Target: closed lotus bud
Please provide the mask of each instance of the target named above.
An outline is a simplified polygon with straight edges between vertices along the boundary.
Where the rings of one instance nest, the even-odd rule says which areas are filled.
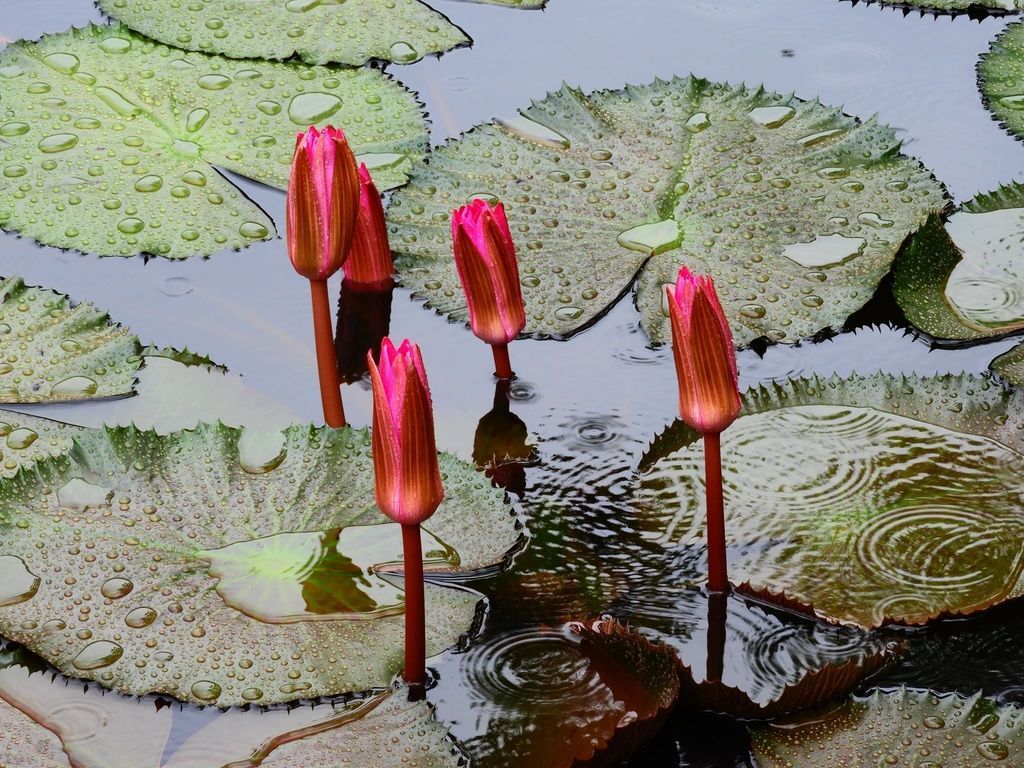
[[[686,423],[703,434],[718,434],[735,421],[741,407],[734,343],[731,331],[710,276],[693,274],[684,266],[679,272],[676,285],[666,287],[670,313],[674,356],[678,380],[680,415]]]
[[[436,448],[431,397],[419,347],[406,339],[397,350],[389,339],[384,338],[381,348],[379,365],[374,363],[371,353],[367,355],[373,390],[373,425],[372,444],[377,503],[382,512],[392,520],[404,525],[419,524],[431,516],[444,497]]]
[[[453,212],[452,222],[455,262],[467,301],[472,329],[476,336],[492,345],[504,345],[515,339],[525,326],[526,321],[515,249],[502,203],[491,205],[479,198]]]
[[[358,169],[360,184],[359,209],[354,234],[344,267],[346,280],[353,284],[370,285],[385,285],[391,280],[393,272],[393,260],[388,238],[383,208],[380,196],[365,165],[361,164]]]
[[[287,195],[286,235],[290,260],[297,272],[312,281],[324,282],[340,269],[348,253],[355,228],[358,211],[359,179],[354,156],[342,131],[329,126],[320,131],[315,126],[298,135],[293,160]]]

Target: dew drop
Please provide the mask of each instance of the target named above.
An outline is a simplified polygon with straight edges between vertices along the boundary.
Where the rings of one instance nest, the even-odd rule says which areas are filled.
[[[389,52],[391,60],[397,63],[411,63],[419,60],[422,56],[413,46],[404,41],[398,41],[391,45]]]
[[[191,133],[200,130],[206,123],[210,116],[209,110],[202,108],[198,108],[192,110],[188,115],[186,119],[186,131]]]
[[[111,54],[123,54],[128,52],[131,48],[131,42],[127,39],[115,36],[106,38],[98,43],[98,47],[106,53]]]
[[[7,137],[14,137],[23,135],[30,130],[30,126],[23,122],[7,122],[0,126],[0,136]]]
[[[200,88],[211,91],[222,90],[231,85],[231,79],[223,75],[217,74],[207,74],[198,78],[197,83]]]
[[[121,220],[117,224],[117,229],[124,234],[136,234],[140,232],[144,229],[144,222],[138,218],[130,217]]]
[[[193,684],[191,688],[192,695],[197,699],[204,701],[212,701],[218,698],[221,693],[221,687],[216,683],[211,681],[201,680]]]
[[[83,671],[89,671],[103,668],[111,665],[118,661],[123,655],[123,648],[118,644],[112,641],[100,640],[91,643],[81,650],[72,662],[74,667]]]
[[[0,608],[25,602],[33,598],[37,592],[41,582],[40,578],[31,572],[26,565],[20,558],[10,555],[2,555],[0,559]]]
[[[142,193],[146,193],[158,191],[163,186],[163,179],[157,175],[147,175],[137,180],[134,186],[135,190]]]
[[[70,75],[74,74],[79,69],[80,63],[78,57],[72,54],[63,52],[58,52],[49,54],[43,58],[43,62],[55,70],[63,74]]]
[[[297,95],[290,102],[288,108],[289,119],[294,123],[305,127],[323,121],[335,113],[340,107],[342,103],[340,98],[331,94],[320,92],[310,92]]]
[[[127,579],[118,577],[107,579],[101,586],[100,592],[103,596],[109,599],[118,599],[130,594],[134,587],[134,583]]]
[[[690,131],[696,133],[707,129],[711,124],[710,118],[706,112],[698,112],[689,118],[685,124],[686,128]]]
[[[56,396],[83,396],[93,395],[97,392],[98,386],[97,382],[91,378],[83,376],[73,376],[62,380],[53,385],[50,390],[50,394]]]
[[[767,128],[774,129],[782,126],[795,116],[796,112],[792,107],[784,106],[776,106],[772,107],[758,107],[751,110],[750,117],[753,121]]]
[[[80,510],[109,507],[112,501],[114,490],[88,482],[80,478],[73,478],[58,490],[58,503],[63,507]]]
[[[21,450],[29,447],[37,440],[38,434],[34,431],[28,428],[23,427],[14,430],[7,435],[6,443],[9,448],[16,450]]]
[[[39,141],[38,146],[39,150],[45,153],[53,153],[65,151],[74,147],[78,142],[78,135],[69,133],[56,133],[48,136]]]
[[[241,433],[238,443],[239,463],[243,470],[251,474],[265,474],[279,467],[285,459],[287,455],[285,435],[279,431],[273,431],[255,430],[246,428]]]
[[[262,224],[255,222],[247,221],[240,225],[239,232],[242,236],[251,239],[263,239],[269,234],[268,229]]]

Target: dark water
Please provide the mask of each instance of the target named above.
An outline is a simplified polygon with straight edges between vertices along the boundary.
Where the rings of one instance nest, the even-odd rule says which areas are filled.
[[[521,740],[532,713],[558,716],[563,701],[586,699],[589,689],[552,625],[610,609],[674,644],[694,669],[703,669],[707,610],[703,596],[683,586],[701,572],[699,553],[654,548],[635,531],[629,494],[639,460],[649,443],[675,416],[675,379],[669,351],[648,348],[630,301],[623,301],[593,328],[566,343],[518,341],[511,350],[520,379],[509,394],[511,414],[495,410],[489,350],[466,331],[423,309],[399,288],[393,296],[390,333],[422,344],[435,396],[440,447],[470,460],[486,432],[518,447],[521,464],[502,468],[497,476],[515,492],[530,521],[531,540],[510,571],[472,582],[489,600],[488,620],[468,650],[448,653],[434,663],[438,682],[429,697],[484,767],[504,765],[502,753]],[[1003,19],[938,18],[834,0],[552,0],[546,12],[530,12],[440,0],[437,7],[476,38],[474,47],[391,71],[424,99],[438,143],[494,116],[506,116],[565,81],[588,90],[690,73],[815,97],[865,118],[875,113],[906,137],[906,149],[936,173],[958,203],[1013,179],[1024,179],[1024,148],[1004,133],[982,107],[974,76],[977,58],[1006,23]],[[145,343],[192,348],[227,366],[228,375],[190,369],[171,385],[158,386],[159,363],[144,372],[139,397],[117,402],[25,409],[82,425],[137,422],[169,430],[220,417],[230,424],[273,425],[321,419],[306,290],[289,265],[280,241],[182,263],[97,258],[59,252],[9,235],[0,239],[0,271],[96,302],[132,328]],[[933,350],[903,328],[885,325],[887,301],[882,295],[859,329],[821,343],[740,353],[741,376],[746,385],[795,374],[982,372],[1012,341],[961,349]],[[882,679],[941,690],[983,691],[1007,703],[1024,703],[1023,612],[1012,605],[985,617],[897,635],[910,643],[910,653]],[[886,639],[818,627],[733,601],[730,605],[726,674],[769,691],[817,661],[860,654]],[[648,768],[746,765],[744,729],[725,718],[678,717],[632,766]],[[89,0],[1,0],[0,36],[16,40],[102,19]],[[346,408],[353,425],[369,423],[370,394],[365,381],[345,386]],[[285,197],[276,190],[236,180],[279,224]],[[178,707],[176,739],[214,715]]]

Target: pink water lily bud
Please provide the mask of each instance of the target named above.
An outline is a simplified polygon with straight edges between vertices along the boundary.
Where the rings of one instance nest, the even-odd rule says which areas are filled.
[[[685,267],[681,267],[675,287],[666,286],[673,341],[673,349],[678,381],[680,415],[686,423],[703,434],[719,434],[735,420],[741,408],[735,350],[731,331],[715,289],[713,279],[706,275],[694,275]]]
[[[441,502],[444,495],[437,456],[431,396],[419,346],[405,339],[396,350],[390,339],[384,338],[381,348],[379,365],[368,355],[373,392],[373,425],[372,444],[377,503],[382,512],[394,521],[404,525],[419,524],[431,516]]]
[[[358,171],[360,183],[359,209],[353,238],[344,267],[346,280],[353,284],[372,285],[385,285],[391,280],[393,272],[393,261],[387,231],[381,198],[365,165],[360,164]]]
[[[287,195],[286,233],[289,256],[296,271],[312,281],[324,282],[340,269],[348,253],[355,228],[359,202],[359,178],[354,156],[342,131],[329,126],[320,131],[314,126],[297,137]]]
[[[452,229],[456,267],[466,296],[472,330],[477,337],[492,345],[504,345],[515,339],[525,326],[526,321],[515,249],[502,203],[492,205],[477,197],[473,202],[454,211],[452,218]]]

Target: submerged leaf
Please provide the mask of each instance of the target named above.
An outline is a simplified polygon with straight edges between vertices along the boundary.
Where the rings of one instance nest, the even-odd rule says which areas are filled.
[[[79,400],[129,395],[133,391],[137,373],[142,363],[138,338],[127,328],[113,323],[107,314],[88,303],[72,304],[68,296],[43,288],[26,286],[20,277],[0,278],[0,337],[4,343],[4,354],[0,362],[0,403],[31,403]]]
[[[392,572],[401,568],[401,536],[398,526],[384,522],[375,505],[369,435],[364,431],[291,427],[284,432],[241,431],[218,425],[200,425],[195,430],[163,436],[128,428],[80,432],[68,457],[38,465],[0,489],[0,552],[14,570],[41,580],[35,593],[0,604],[0,632],[32,649],[63,671],[129,693],[159,692],[203,704],[269,703],[386,686],[401,665],[404,621],[403,582]],[[512,509],[482,475],[452,456],[441,456],[447,497],[423,531],[427,571],[465,571],[500,563],[519,538]],[[433,654],[452,646],[473,626],[480,595],[458,587],[427,583],[428,649]]]
[[[841,708],[802,715],[794,720],[756,727],[752,731],[753,752],[761,768],[906,765],[920,767],[969,768],[1005,761],[1004,765],[1021,765],[1019,742],[1024,735],[1024,711],[1014,708],[1002,708],[979,695],[968,698],[900,688],[892,691],[877,690],[867,697],[854,697]]]
[[[763,718],[806,707],[846,693],[895,657],[896,646],[876,633],[866,633],[849,627],[838,627],[767,609],[734,592],[730,595],[710,594],[669,584],[649,586],[630,596],[625,605],[616,605],[617,610],[626,609],[638,628],[673,649],[679,658],[682,706],[690,710],[709,710],[747,718]]]
[[[500,765],[506,768],[589,768],[618,765],[659,729],[676,700],[679,688],[676,656],[667,646],[656,644],[611,618],[584,623],[574,622],[558,627],[524,627],[495,636],[452,658],[450,663],[458,663],[460,674],[450,681],[443,672],[436,692],[444,701],[447,685],[451,685],[461,711],[468,695],[475,719],[477,735],[465,741],[467,750],[478,765]]]
[[[996,358],[991,365],[992,369],[1004,380],[1019,387],[1024,387],[1024,343]]]
[[[225,766],[303,766],[307,768],[332,768],[340,764],[395,768],[406,766],[411,751],[422,768],[456,768],[465,764],[444,727],[436,721],[426,701],[410,701],[405,687],[343,702],[291,709],[212,712],[207,716],[103,692],[99,689],[36,672],[16,658],[0,667],[0,751],[6,768],[133,768],[157,766],[168,768],[221,768]],[[190,734],[183,744],[172,735],[179,716]]]
[[[1017,22],[1007,26],[992,43],[989,51],[981,57],[978,67],[978,81],[984,101],[997,120],[1014,136],[1024,139],[1024,42],[1024,24]]]
[[[756,89],[717,84],[691,77],[587,95],[568,86],[521,111],[521,117],[482,125],[432,154],[430,164],[414,170],[411,184],[395,194],[388,212],[400,279],[439,312],[464,320],[466,309],[451,255],[449,224],[451,210],[475,197],[501,198],[517,241],[529,335],[564,337],[582,329],[606,311],[637,280],[636,299],[644,329],[654,343],[668,340],[662,286],[673,281],[680,265],[713,275],[740,345],[762,337],[793,343],[828,328],[837,328],[871,297],[905,237],[946,204],[942,188],[919,163],[900,154],[901,142],[889,127],[847,116],[838,109]]]
[[[372,59],[405,64],[470,43],[469,38],[443,15],[419,0],[259,0],[241,5],[232,0],[208,0],[201,4],[155,8],[145,0],[98,0],[101,10],[143,34],[174,47],[219,54],[234,58],[288,59],[294,55],[311,64],[337,63],[351,65],[361,65]]]
[[[174,258],[210,254],[274,236],[271,219],[215,169],[222,168],[280,188],[286,187],[296,131],[309,125],[330,123],[343,127],[353,147],[370,168],[380,189],[402,184],[412,161],[426,149],[427,133],[415,96],[377,70],[317,67],[252,60],[238,61],[168,48],[118,26],[90,26],[28,42],[13,43],[0,52],[0,143],[5,150],[0,179],[0,225],[51,245],[111,256],[150,254]]]
[[[744,415],[722,436],[730,570],[735,581],[749,581],[755,590],[767,589],[806,606],[822,619],[872,628],[891,623],[918,625],[943,617],[967,615],[1024,594],[1024,496],[1020,479],[1024,474],[1024,393],[1010,391],[977,377],[901,378],[879,375],[867,377],[812,379],[770,385],[746,393]],[[678,442],[665,435],[658,443],[659,455],[647,458],[637,493],[650,537],[668,547],[704,545],[704,500],[702,452],[690,433],[680,430]]]

